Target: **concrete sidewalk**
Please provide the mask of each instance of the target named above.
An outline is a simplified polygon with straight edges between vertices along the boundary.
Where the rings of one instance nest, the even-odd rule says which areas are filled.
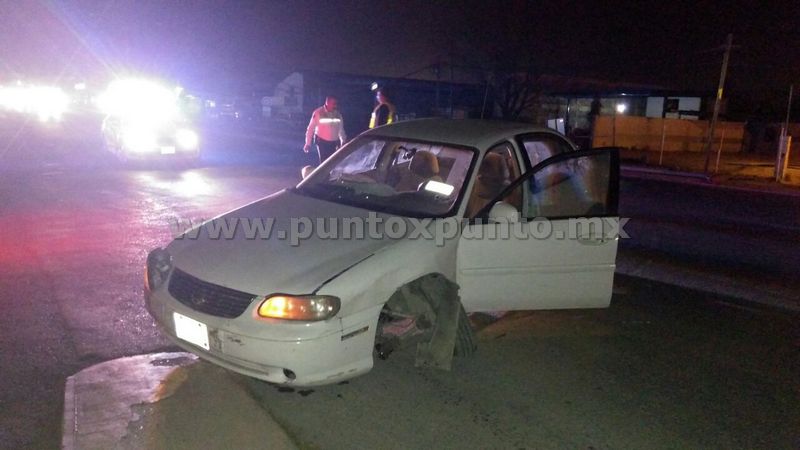
[[[618,252],[616,274],[643,279],[728,298],[741,303],[800,312],[800,281],[766,273],[756,270],[746,271],[740,268],[732,268],[724,266],[711,266],[688,262],[656,252],[637,249],[620,248]]]
[[[296,449],[292,440],[262,407],[250,397],[241,383],[241,377],[213,365],[199,362],[198,358],[188,353],[160,353],[116,359],[90,367],[68,378],[65,390],[62,448],[66,450],[81,449],[258,449]]]
[[[668,181],[676,181],[710,186],[763,192],[767,193],[800,196],[800,151],[792,152],[792,156],[785,179],[781,182],[776,181],[774,174],[775,155],[763,154],[723,153],[718,167],[716,167],[716,154],[713,154],[710,162],[709,173],[705,173],[705,154],[700,152],[664,152],[663,157],[658,152],[630,149],[621,149],[623,177],[644,178]]]

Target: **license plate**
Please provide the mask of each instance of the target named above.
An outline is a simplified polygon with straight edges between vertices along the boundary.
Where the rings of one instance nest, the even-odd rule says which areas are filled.
[[[175,328],[175,332],[177,337],[190,343],[203,348],[209,350],[208,330],[205,324],[173,311],[173,316]]]
[[[161,154],[175,154],[176,152],[176,150],[174,146],[163,146],[160,148]]]

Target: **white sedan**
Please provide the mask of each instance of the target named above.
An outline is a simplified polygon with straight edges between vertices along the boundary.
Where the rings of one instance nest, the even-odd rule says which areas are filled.
[[[466,120],[427,119],[403,122],[368,130],[343,147],[297,185],[225,214],[188,231],[165,247],[148,254],[145,296],[148,309],[165,333],[179,346],[228,369],[273,383],[309,386],[335,383],[370,371],[375,356],[384,357],[399,347],[417,346],[417,364],[448,369],[453,355],[470,355],[475,345],[466,312],[608,307],[611,296],[620,221],[617,216],[619,165],[616,149],[578,150],[561,134],[524,124]]]

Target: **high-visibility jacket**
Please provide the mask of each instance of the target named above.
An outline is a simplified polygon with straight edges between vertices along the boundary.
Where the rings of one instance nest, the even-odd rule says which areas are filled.
[[[377,105],[373,111],[371,117],[369,127],[370,129],[379,126],[394,123],[397,119],[396,108],[390,103],[383,103]]]
[[[338,110],[329,111],[323,106],[316,109],[313,113],[306,131],[305,145],[312,145],[314,135],[327,141],[334,141],[339,140],[342,145],[346,140],[346,135],[344,129],[342,115]]]

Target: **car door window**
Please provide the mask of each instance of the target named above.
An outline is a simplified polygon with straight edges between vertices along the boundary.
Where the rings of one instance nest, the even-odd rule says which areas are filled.
[[[527,157],[529,169],[553,156],[566,152],[574,150],[572,146],[564,139],[559,136],[552,134],[547,134],[541,133],[522,136],[520,141]]]
[[[485,217],[493,203],[507,199],[515,189],[522,188],[523,202],[522,217],[529,219],[542,217],[552,219],[595,216],[613,216],[617,214],[619,179],[619,156],[617,148],[602,148],[583,151],[574,151],[554,156],[530,169],[491,200],[485,202],[483,207],[474,213],[476,217]]]
[[[610,193],[612,169],[612,152],[604,152],[593,154],[573,157],[540,167],[523,186],[526,191],[525,197],[527,201],[523,213],[526,218],[540,217],[553,218],[601,216],[615,214]]]

